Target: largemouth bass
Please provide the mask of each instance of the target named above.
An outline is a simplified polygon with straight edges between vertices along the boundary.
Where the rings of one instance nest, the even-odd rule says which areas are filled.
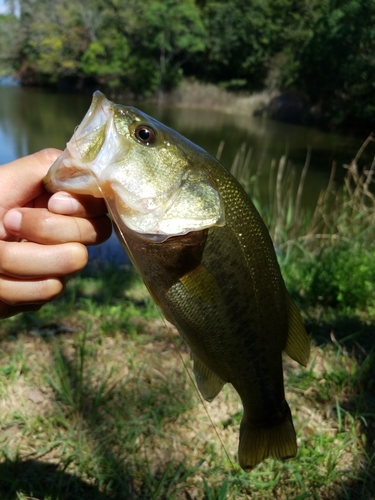
[[[168,320],[174,324],[191,349],[197,385],[203,397],[211,402],[226,383],[231,383],[241,398],[244,410],[240,427],[239,462],[243,470],[249,470],[265,458],[286,459],[297,455],[296,437],[290,410],[284,396],[282,350],[303,365],[307,364],[309,353],[309,341],[298,310],[286,290],[268,231],[256,209],[240,184],[217,160],[182,136],[137,109],[112,103],[101,92],[96,92],[89,110],[62,154],[51,168],[44,181],[46,188],[51,192],[62,190],[72,193],[88,194],[105,199],[119,237],[152,296]]]

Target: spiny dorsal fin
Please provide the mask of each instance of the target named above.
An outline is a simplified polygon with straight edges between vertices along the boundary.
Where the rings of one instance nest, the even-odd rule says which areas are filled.
[[[288,317],[288,333],[287,342],[284,351],[293,359],[305,367],[307,365],[310,353],[310,344],[299,310],[288,293],[287,295]]]
[[[211,402],[221,390],[225,382],[193,354],[192,353],[192,358],[194,362],[194,373],[198,388],[201,393],[203,397],[206,401]]]

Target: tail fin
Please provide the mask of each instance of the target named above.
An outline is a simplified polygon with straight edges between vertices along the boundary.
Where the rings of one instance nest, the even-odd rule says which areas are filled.
[[[240,465],[245,471],[249,471],[265,458],[270,457],[282,460],[294,457],[297,452],[296,436],[289,406],[286,403],[286,408],[284,418],[273,426],[252,425],[243,418],[241,423],[239,448],[238,452]]]

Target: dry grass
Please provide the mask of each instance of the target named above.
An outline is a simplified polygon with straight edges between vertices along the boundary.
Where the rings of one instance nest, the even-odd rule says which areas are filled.
[[[179,107],[211,109],[219,110],[226,113],[233,114],[251,116],[266,109],[272,98],[276,96],[276,93],[265,92],[261,92],[248,96],[242,96],[237,93],[230,92],[210,84],[205,84],[195,81],[184,80],[178,88],[166,96],[167,104]]]

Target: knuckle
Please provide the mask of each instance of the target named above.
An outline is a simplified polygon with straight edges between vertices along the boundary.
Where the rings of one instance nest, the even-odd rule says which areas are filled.
[[[20,232],[20,236],[22,236],[28,240],[36,242],[42,242],[47,241],[56,231],[56,225],[52,215],[47,209],[41,208],[36,209],[29,209],[24,211],[22,219],[22,226]]]
[[[36,302],[48,302],[53,300],[60,295],[64,288],[64,284],[62,280],[56,278],[52,278],[40,282],[40,289],[39,291],[41,299]]]
[[[52,164],[61,153],[61,150],[60,150],[53,148],[46,148],[34,154],[38,160],[39,160],[43,163],[47,163],[46,164],[50,163]]]
[[[47,240],[51,237],[51,235],[55,234],[57,228],[54,220],[52,216],[44,212],[41,218],[40,222],[38,226],[38,233],[40,238]]]
[[[5,276],[1,275],[0,278],[0,300],[9,306],[12,306],[20,304],[24,302],[23,290],[19,288],[20,284],[16,282],[11,279],[9,279]]]
[[[33,230],[35,234],[35,240],[42,242],[57,241],[55,242],[64,241],[64,233],[61,228],[61,224],[59,224],[59,219],[48,211],[47,209],[43,209],[38,213],[36,218],[34,213]],[[31,227],[31,224],[28,226]]]
[[[0,276],[0,301],[5,302],[8,306],[9,304],[7,300],[7,296],[5,288],[4,281],[2,278],[2,276]]]
[[[65,245],[64,258],[64,270],[65,274],[72,274],[80,270],[87,264],[88,260],[88,252],[86,247],[80,243],[69,243]]]
[[[85,228],[81,228],[82,224],[79,219],[71,216],[67,216],[59,214],[51,214],[47,209],[41,216],[37,229],[38,233],[38,238],[41,240],[57,243],[66,243],[78,241],[81,241],[82,235],[85,231]]]
[[[12,275],[14,271],[15,258],[14,245],[10,243],[5,245],[1,245],[0,250],[0,273],[6,275]]]

